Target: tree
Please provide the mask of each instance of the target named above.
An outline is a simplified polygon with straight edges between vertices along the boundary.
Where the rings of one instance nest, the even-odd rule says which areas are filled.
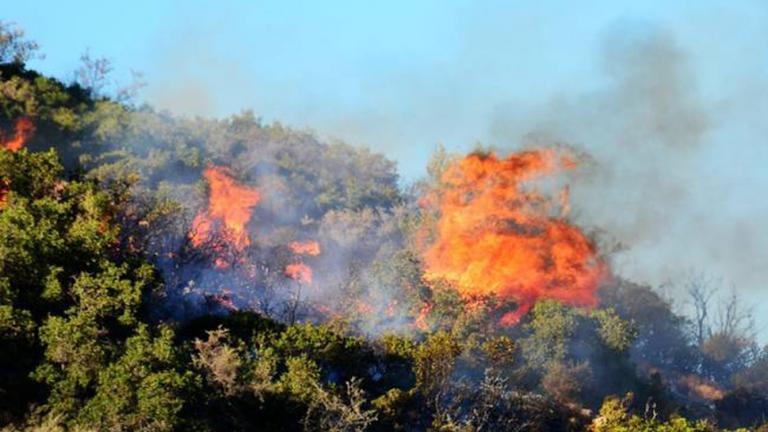
[[[552,300],[538,302],[531,311],[531,321],[526,325],[530,330],[530,336],[522,341],[524,354],[528,363],[534,367],[542,368],[551,363],[560,363],[564,361],[568,352],[568,343],[571,337],[575,333],[577,318],[575,310]]]
[[[34,376],[51,387],[52,395],[48,402],[52,411],[76,412],[82,403],[82,396],[98,385],[99,372],[120,355],[120,344],[123,338],[131,334],[139,324],[138,314],[144,290],[155,281],[151,267],[143,266],[132,272],[127,265],[120,266],[104,261],[99,272],[95,274],[82,274],[76,278],[69,292],[76,301],[62,316],[52,316],[46,319],[40,329],[40,338],[45,350],[45,361],[38,368]]]
[[[662,371],[671,371],[675,373],[692,373],[697,370],[699,363],[697,352],[692,343],[687,320],[673,312],[671,304],[650,287],[619,279],[602,287],[600,293],[601,307],[613,309],[623,320],[631,323],[636,335],[629,351],[631,358],[639,363],[649,364]]]
[[[109,74],[114,70],[111,61],[103,57],[92,57],[90,51],[86,50],[80,57],[81,66],[75,71],[75,80],[80,86],[89,91],[92,97],[97,98],[105,96],[103,92],[108,83]]]
[[[702,374],[708,378],[718,383],[726,385],[730,383],[733,376],[740,371],[745,369],[752,363],[756,348],[752,340],[720,332],[716,332],[706,339],[700,348],[702,356]]]
[[[705,339],[711,334],[709,310],[711,300],[716,291],[710,284],[709,280],[702,275],[698,275],[687,282],[686,286],[686,290],[691,299],[694,310],[694,331],[695,339],[698,345],[702,345]]]
[[[18,65],[26,63],[35,53],[39,48],[37,43],[25,39],[25,31],[11,23],[0,21],[0,63],[13,63]]]
[[[368,404],[363,391],[360,387],[360,380],[354,379],[345,383],[343,396],[337,395],[320,386],[316,386],[316,392],[304,421],[306,427],[310,430],[318,430],[336,432],[361,432],[367,430],[376,421],[377,417],[375,409],[365,409],[363,405]]]
[[[89,49],[80,55],[80,65],[74,74],[74,81],[81,87],[89,92],[90,96],[96,99],[106,99],[108,95],[107,92],[108,87],[117,85],[110,80],[110,76],[114,69],[112,62],[108,59],[104,57],[93,57]],[[114,100],[125,103],[131,100],[145,84],[142,74],[131,70],[132,80],[128,85],[119,87],[114,92]]]
[[[180,371],[173,331],[166,327],[161,327],[156,335],[151,335],[149,329],[142,325],[137,330],[135,335],[127,339],[124,352],[117,360],[100,371],[94,395],[85,405],[77,418],[76,423],[102,430],[121,431],[142,431],[153,432],[178,430],[184,421],[181,413],[189,396],[199,384],[191,371]]]
[[[592,432],[712,432],[716,429],[705,421],[690,421],[681,417],[672,418],[667,422],[663,422],[653,417],[642,417],[628,413],[628,407],[632,400],[633,395],[629,394],[623,398],[613,396],[606,398],[597,417],[593,420],[588,430]]]
[[[461,352],[461,346],[452,336],[447,333],[440,331],[429,336],[419,347],[415,354],[414,361],[414,371],[416,379],[415,387],[426,400],[428,405],[433,411],[437,420],[443,416],[442,410],[451,394],[452,384],[452,377],[456,358]]]
[[[48,334],[52,339],[67,338],[76,345],[51,349],[50,355],[75,364],[79,361],[70,356],[69,347],[82,353],[90,359],[101,357],[102,349],[95,347],[87,349],[100,336],[98,326],[83,314],[68,321],[63,312],[75,306],[72,298],[81,298],[87,305],[88,313],[98,314],[101,301],[107,309],[123,303],[127,307],[115,312],[125,322],[130,321],[138,306],[133,286],[111,285],[121,272],[127,272],[128,265],[119,266],[105,259],[112,252],[116,231],[107,223],[113,207],[108,194],[97,190],[93,184],[72,181],[66,182],[61,177],[63,171],[54,151],[33,154],[23,149],[16,153],[0,150],[0,183],[11,186],[0,210],[0,324],[4,331],[0,341],[0,394],[15,389],[16,398],[3,398],[3,408],[6,401],[18,410],[38,398],[39,386],[29,382],[28,376],[43,358],[43,340]],[[110,295],[121,288],[127,288],[118,297],[101,299],[89,297],[102,289]],[[41,331],[49,323],[50,332]],[[70,333],[76,327],[78,331]]]
[[[608,347],[620,353],[627,352],[634,342],[637,336],[637,330],[630,322],[623,319],[612,309],[600,309],[592,313],[592,317],[598,321],[599,325],[599,333],[603,343]]]
[[[698,275],[691,278],[686,284],[686,289],[691,299],[694,317],[694,336],[698,345],[702,346],[706,340],[716,333],[727,336],[748,339],[753,339],[754,323],[752,309],[744,305],[734,288],[724,297],[719,286],[714,286],[713,280],[702,275]],[[710,304],[713,299],[717,300],[718,307],[712,311]]]
[[[220,327],[216,330],[208,331],[208,340],[195,339],[194,344],[196,352],[193,358],[193,364],[203,370],[209,382],[218,387],[227,395],[232,395],[242,390],[243,385],[240,381],[241,370],[243,366],[241,355],[242,348],[228,344],[229,330]]]
[[[750,307],[745,307],[738,293],[732,288],[730,293],[720,302],[721,306],[718,310],[718,313],[714,320],[714,323],[717,333],[728,335],[745,339],[754,339],[754,328],[753,309]]]
[[[119,228],[111,223],[124,195],[118,190],[101,190],[97,184],[75,178],[64,180],[55,152],[31,153],[24,149],[16,153],[0,150],[0,178],[10,188],[0,212],[0,322],[4,330],[0,360],[7,363],[0,384],[5,392],[9,387],[38,389],[35,385],[23,384],[34,368],[33,376],[51,392],[44,401],[36,394],[19,393],[17,410],[32,402],[45,402],[43,412],[62,416],[62,422],[120,430],[171,430],[179,421],[178,415],[184,405],[182,393],[192,382],[190,376],[178,371],[172,332],[167,328],[158,328],[156,337],[143,321],[144,301],[148,293],[157,289],[160,281],[154,268],[139,257],[119,248]]]

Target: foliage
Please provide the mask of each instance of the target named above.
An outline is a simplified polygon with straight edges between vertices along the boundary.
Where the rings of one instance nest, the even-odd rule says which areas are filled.
[[[631,395],[623,399],[616,397],[607,398],[600,410],[599,414],[593,421],[589,429],[594,432],[621,432],[625,431],[662,432],[705,432],[712,431],[713,427],[705,421],[690,421],[680,417],[673,418],[666,422],[659,421],[655,417],[645,418],[627,412],[627,406],[631,400]]]

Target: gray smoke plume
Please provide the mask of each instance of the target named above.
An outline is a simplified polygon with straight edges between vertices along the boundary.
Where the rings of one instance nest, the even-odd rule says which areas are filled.
[[[602,48],[601,66],[606,78],[602,86],[590,92],[553,98],[547,105],[530,112],[522,112],[515,106],[500,107],[492,124],[492,135],[498,143],[522,142],[524,146],[563,141],[589,153],[590,159],[572,181],[573,218],[582,226],[599,229],[606,243],[619,242],[622,250],[613,255],[614,270],[619,274],[641,282],[679,284],[693,269],[723,277],[742,291],[758,297],[768,274],[767,266],[768,232],[762,222],[768,215],[768,206],[761,196],[768,179],[754,170],[759,166],[741,157],[768,160],[760,142],[766,140],[765,128],[750,123],[756,107],[765,112],[766,104],[749,97],[742,103],[733,100],[717,101],[702,94],[697,86],[697,74],[690,57],[669,33],[658,31],[643,31],[630,25],[608,32]],[[756,96],[765,95],[765,83],[753,82]]]

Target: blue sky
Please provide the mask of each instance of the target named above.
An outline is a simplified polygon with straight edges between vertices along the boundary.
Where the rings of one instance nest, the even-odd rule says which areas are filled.
[[[223,116],[249,107],[266,120],[314,130],[323,137],[371,147],[397,160],[405,182],[418,177],[437,142],[456,152],[470,149],[478,141],[505,149],[515,147],[530,130],[542,130],[588,149],[600,161],[613,164],[618,151],[612,147],[628,135],[627,157],[617,163],[610,176],[598,177],[610,186],[576,189],[574,207],[584,224],[605,227],[632,247],[617,258],[616,267],[623,274],[658,285],[670,280],[678,287],[688,271],[703,270],[750,295],[759,315],[768,316],[765,282],[768,278],[768,233],[763,225],[768,213],[768,3],[761,1],[536,1],[216,1],[3,1],[2,20],[18,22],[41,46],[46,58],[33,61],[33,67],[68,81],[84,49],[113,60],[116,79],[127,80],[129,69],[143,72],[149,84],[141,99],[179,113]],[[673,48],[675,67],[660,66],[659,74],[672,73],[676,94],[655,99],[643,94],[628,95],[622,83],[653,81],[656,67],[640,57],[615,71],[616,41],[657,37]],[[693,134],[693,150],[676,148],[667,141],[677,138],[637,113],[648,107],[651,113],[668,111],[675,121],[658,123],[667,129],[692,118],[707,126]],[[632,127],[637,119],[648,122],[645,129]],[[636,77],[636,69],[649,76]]]

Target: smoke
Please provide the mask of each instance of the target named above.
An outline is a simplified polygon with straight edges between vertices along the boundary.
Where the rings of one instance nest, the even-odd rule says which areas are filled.
[[[284,322],[323,321],[339,318],[350,320],[358,329],[372,334],[387,330],[409,331],[421,305],[416,295],[409,299],[401,270],[407,270],[412,294],[420,277],[419,263],[402,258],[404,265],[394,269],[407,241],[403,222],[414,214],[399,205],[401,198],[393,163],[380,155],[338,144],[325,144],[310,133],[294,131],[277,124],[265,126],[249,112],[222,120],[176,118],[169,114],[138,111],[127,117],[132,129],[125,139],[100,143],[109,149],[129,150],[130,162],[105,160],[90,174],[106,181],[133,171],[141,181],[133,187],[136,205],[130,208],[126,220],[169,199],[179,207],[170,207],[166,216],[149,215],[131,226],[136,236],[145,236],[148,253],[165,277],[166,287],[155,307],[158,318],[186,319],[203,313],[241,309],[253,310]]]
[[[760,226],[768,211],[761,194],[767,180],[756,171],[768,158],[767,150],[754,145],[755,137],[765,137],[766,87],[759,79],[743,84],[744,90],[719,99],[701,90],[696,60],[669,32],[622,22],[606,33],[600,48],[600,81],[587,83],[592,89],[566,90],[539,107],[502,104],[490,115],[489,141],[509,148],[549,146],[563,142],[585,151],[592,159],[571,174],[569,221],[598,233],[603,251],[619,250],[609,256],[614,273],[656,285],[685,278],[692,268],[720,276],[742,289],[759,289],[768,275],[768,233]],[[480,124],[487,119],[487,107],[505,98],[523,98],[524,91],[510,91],[526,84],[503,81],[501,67],[481,63],[475,48],[491,37],[468,38],[477,29],[468,32],[460,62],[469,66],[455,68],[429,63],[428,72],[397,69],[373,82],[343,84],[360,89],[354,110],[338,110],[329,96],[276,85],[272,94],[255,78],[246,73],[237,49],[228,51],[220,39],[206,40],[199,35],[215,32],[192,32],[178,44],[157,51],[171,77],[150,90],[162,106],[189,113],[222,112],[221,101],[249,96],[259,112],[279,113],[295,123],[312,123],[314,127],[372,143],[374,135],[399,155],[400,164],[421,164],[412,138],[429,147],[436,137],[423,131],[444,127],[449,138],[483,135]],[[331,146],[321,163],[317,152],[285,151],[288,147],[316,139],[312,135],[249,124],[256,121],[244,114],[225,121],[174,122],[187,134],[198,134],[205,143],[205,158],[230,166],[240,180],[264,193],[248,227],[260,260],[279,249],[279,256],[290,256],[290,242],[317,240],[323,253],[301,262],[311,268],[313,283],[325,289],[316,294],[306,288],[301,296],[323,298],[345,290],[376,291],[365,299],[366,308],[375,302],[385,309],[402,294],[366,273],[375,262],[395,255],[404,235],[398,229],[389,234],[376,231],[392,224],[392,209],[362,213],[360,203],[337,202],[330,206],[317,205],[339,185],[317,179],[331,174],[339,184],[364,175],[343,160],[360,157]],[[348,239],[360,228],[343,218],[361,218],[376,227],[364,251]],[[295,178],[285,178],[283,164],[290,160],[292,169],[315,164],[322,175],[306,175],[297,169]],[[194,215],[205,196],[174,192],[181,202],[188,202]],[[190,171],[182,170],[157,181],[175,183],[182,175],[189,182]],[[478,75],[495,83],[492,91],[471,80]],[[293,99],[308,100],[299,108],[274,104]],[[421,306],[407,305],[401,315],[413,317]],[[393,168],[377,161],[374,170],[381,173]],[[532,75],[542,64],[521,65]],[[135,145],[152,149],[154,137]],[[343,285],[352,271],[355,286]],[[285,276],[284,266],[270,274]],[[301,109],[326,113],[310,116]],[[215,78],[218,91],[206,84]],[[512,52],[524,52],[517,44]],[[446,63],[454,61],[448,51]]]
[[[612,256],[614,271],[635,280],[656,284],[679,282],[693,268],[722,276],[744,290],[760,289],[768,274],[764,252],[768,246],[768,236],[761,222],[768,213],[756,182],[766,183],[764,176],[752,171],[757,167],[738,157],[756,157],[765,162],[765,153],[754,142],[766,133],[746,124],[737,117],[750,118],[755,99],[750,96],[743,104],[734,100],[718,101],[699,91],[697,73],[688,54],[668,32],[624,24],[606,33],[601,52],[601,66],[606,80],[596,89],[585,93],[555,97],[545,106],[522,114],[517,106],[501,106],[490,125],[495,142],[522,142],[524,146],[553,142],[566,142],[584,150],[592,157],[592,164],[572,178],[573,219],[582,226],[592,227],[600,232],[604,245],[619,244],[620,251]]]
[[[156,37],[148,56],[152,61],[152,73],[148,76],[147,97],[154,106],[180,115],[193,116],[223,115],[233,111],[227,108],[226,100],[240,99],[244,93],[254,94],[253,81],[248,71],[244,69],[241,54],[227,49],[231,43],[224,38],[229,35],[226,22],[232,21],[232,16],[221,9],[216,9],[216,18],[202,22],[195,22],[194,26],[182,19],[170,23]]]

